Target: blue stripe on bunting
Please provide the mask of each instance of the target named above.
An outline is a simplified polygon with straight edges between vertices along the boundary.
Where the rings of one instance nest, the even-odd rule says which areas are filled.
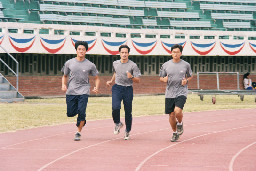
[[[162,41],[163,44],[169,47],[171,47],[177,43],[174,44],[172,44],[166,43]],[[179,45],[183,45],[185,42],[181,43],[178,43]]]
[[[65,38],[57,40],[53,40],[45,39],[41,37],[41,39],[45,41],[46,43],[51,44],[57,44],[62,42]]]
[[[31,41],[31,40],[35,38],[35,36],[29,39],[17,39],[10,36],[9,36],[11,39],[17,43],[27,43]]]
[[[226,44],[221,42],[225,47],[234,48],[241,47],[244,43],[244,42],[240,44],[230,45],[232,44]]]
[[[250,45],[256,48],[256,44],[250,43]]]
[[[147,47],[153,45],[156,41],[149,43],[139,43],[133,40],[132,41],[138,46],[143,47]]]
[[[89,45],[90,44],[96,40],[95,38],[94,40],[86,41]],[[72,38],[72,39],[75,43],[79,40],[76,40]]]
[[[199,44],[191,42],[194,46],[202,48],[204,48],[212,46],[215,42],[207,44]]]
[[[125,43],[127,40],[126,40],[122,42],[109,42],[102,39],[104,42],[106,44],[110,46],[119,46]]]

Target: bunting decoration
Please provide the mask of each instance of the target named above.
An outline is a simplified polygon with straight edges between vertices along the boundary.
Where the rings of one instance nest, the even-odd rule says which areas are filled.
[[[16,51],[24,53],[22,52],[24,52],[28,51],[33,45],[35,41],[35,36],[31,38],[25,39],[13,38],[15,37],[9,36],[9,40],[11,45]]]
[[[243,48],[245,44],[244,42],[239,44],[228,44],[221,42],[220,41],[220,45],[223,50],[228,54],[231,55],[235,55],[239,53]]]
[[[119,50],[118,50],[120,45],[125,44],[127,40],[119,42],[105,41],[107,40],[102,39],[102,44],[104,48],[108,53],[112,55],[116,55],[119,54]]]
[[[178,44],[182,46],[184,50],[185,44],[186,46],[186,41],[185,41],[181,43],[175,43],[171,44],[173,43],[168,43],[161,41],[162,46],[169,54],[173,53],[171,51],[171,47],[176,44]]]
[[[88,44],[88,48],[87,52],[89,52],[92,48],[93,50],[93,48],[95,45],[97,41],[97,39],[92,40],[86,41]],[[75,44],[78,40],[71,38],[72,43],[75,48]],[[81,39],[81,41],[82,41],[82,40]]]
[[[191,43],[192,49],[197,53],[200,55],[206,55],[210,53],[214,48],[216,44],[216,42],[205,44],[200,44],[192,42]]]
[[[252,49],[255,54],[256,52],[256,44],[254,44],[250,42],[249,41],[249,45],[251,49]]]
[[[65,44],[66,40],[66,38],[55,40],[48,39],[40,37],[40,42],[43,48],[49,52],[50,53],[54,54],[61,50]]]
[[[4,39],[4,35],[0,36],[0,45],[1,45]]]
[[[132,39],[132,44],[136,51],[141,54],[144,55],[148,54],[156,47],[157,43],[157,41],[152,42],[148,43],[140,43],[133,40]]]

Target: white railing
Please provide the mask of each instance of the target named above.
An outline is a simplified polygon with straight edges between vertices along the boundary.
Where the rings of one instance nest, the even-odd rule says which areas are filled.
[[[237,90],[240,90],[239,83],[239,72],[197,72],[197,86],[199,90],[200,88],[200,74],[216,74],[216,78],[217,82],[216,81],[217,89],[218,90],[220,90],[220,86],[219,77],[220,74],[236,74],[237,76]]]
[[[16,88],[18,92],[18,88],[19,84],[18,86],[19,74],[19,64],[17,60],[9,53],[8,52],[5,48],[0,45],[0,48],[4,50],[8,55],[8,56],[12,58],[16,64],[16,72],[6,63],[0,58],[0,61],[13,73],[16,77]]]

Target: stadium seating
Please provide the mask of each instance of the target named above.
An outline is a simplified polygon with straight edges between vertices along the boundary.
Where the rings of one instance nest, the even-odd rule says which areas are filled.
[[[218,4],[200,4],[200,9],[207,10],[223,10],[238,11],[256,11],[256,10],[255,6],[247,5],[234,5]]]
[[[211,13],[211,17],[214,19],[231,19],[246,20],[253,20],[253,14],[242,14],[226,13]]]
[[[11,21],[20,22],[51,24],[71,24],[103,26],[133,28],[175,29],[183,29],[188,30],[192,29],[205,30],[235,30],[243,29],[243,31],[256,31],[256,0],[172,0],[85,0],[28,0],[16,1],[2,0],[0,4],[0,21],[7,22]]]
[[[199,13],[193,12],[176,12],[162,11],[158,11],[158,16],[161,17],[177,18],[200,18]]]
[[[233,2],[234,3],[249,3],[247,4],[252,3],[256,3],[256,0],[192,0],[195,1],[208,2],[212,2],[225,3],[229,2],[229,3]]]

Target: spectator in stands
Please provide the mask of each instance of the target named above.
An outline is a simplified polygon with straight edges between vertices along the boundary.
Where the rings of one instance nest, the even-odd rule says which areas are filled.
[[[139,78],[141,74],[139,69],[137,65],[127,57],[129,57],[130,48],[126,45],[121,45],[119,48],[120,60],[117,60],[113,62],[113,73],[114,73],[111,80],[106,82],[107,86],[109,86],[113,83],[115,83],[112,87],[112,115],[114,123],[115,123],[114,134],[119,134],[120,130],[123,126],[123,122],[120,122],[120,117],[121,101],[123,100],[124,107],[125,113],[125,120],[126,128],[124,138],[126,140],[130,139],[129,138],[130,133],[132,125],[132,112],[133,90],[133,82],[138,83],[140,82],[140,78]]]
[[[183,108],[186,102],[188,90],[188,84],[189,82],[192,78],[192,72],[190,64],[185,61],[181,59],[183,49],[182,45],[174,44],[171,49],[172,55],[172,59],[168,61],[163,64],[160,70],[160,81],[163,82],[167,83],[165,94],[165,113],[169,115],[169,122],[171,126],[173,131],[173,135],[172,136],[171,141],[174,142],[178,140],[180,135],[182,135],[183,131],[183,121],[182,123],[183,115]]]
[[[78,113],[77,121],[76,125],[78,130],[75,136],[74,140],[79,142],[81,135],[82,129],[86,123],[86,109],[88,101],[88,97],[90,93],[89,75],[95,76],[95,86],[92,92],[98,93],[100,81],[98,74],[99,73],[94,63],[90,62],[89,60],[85,58],[86,51],[88,50],[88,46],[87,42],[82,41],[78,41],[75,43],[75,47],[77,55],[76,57],[71,59],[66,62],[63,68],[63,72],[64,74],[62,78],[62,90],[66,92],[67,115],[69,117],[75,117]]]
[[[250,78],[250,74],[248,71],[247,73],[243,75],[243,81],[244,89],[247,90],[253,90],[252,84],[252,80]]]

